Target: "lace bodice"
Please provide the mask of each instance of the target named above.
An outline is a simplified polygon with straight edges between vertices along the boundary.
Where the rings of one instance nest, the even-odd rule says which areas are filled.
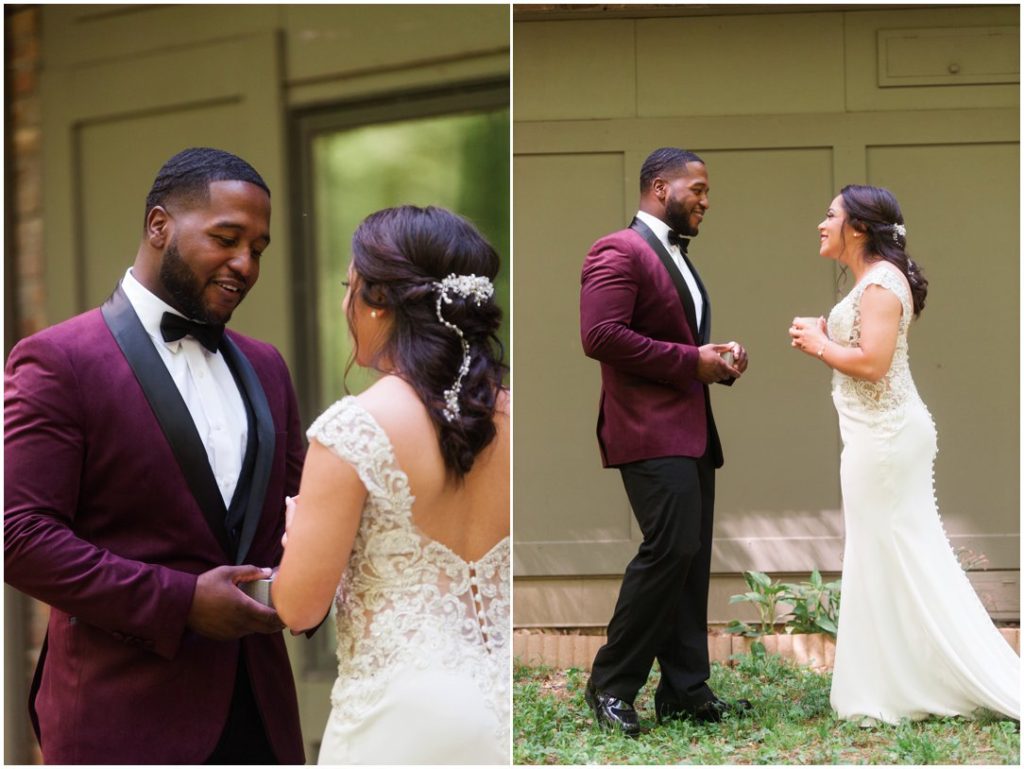
[[[838,408],[847,408],[874,423],[881,424],[898,420],[901,409],[908,399],[918,397],[909,366],[907,335],[910,322],[913,316],[913,306],[908,287],[902,278],[882,262],[871,268],[845,297],[833,307],[828,318],[828,333],[833,341],[847,347],[859,346],[861,330],[860,304],[864,292],[869,285],[878,285],[894,293],[901,302],[903,310],[899,325],[896,347],[889,371],[877,383],[851,377],[838,371],[833,371],[833,398]]]
[[[413,497],[406,474],[397,466],[392,446],[384,430],[352,396],[334,403],[316,420],[307,433],[355,469],[368,492],[350,560],[335,597],[337,631],[338,677],[332,693],[333,717],[356,722],[374,706],[392,676],[409,667],[467,671],[497,715],[503,732],[499,737],[507,741],[509,701],[510,655],[510,557],[508,536],[477,561],[468,563],[444,545],[421,533],[412,521]]]

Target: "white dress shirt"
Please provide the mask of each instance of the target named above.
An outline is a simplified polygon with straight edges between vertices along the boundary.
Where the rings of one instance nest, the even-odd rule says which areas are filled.
[[[666,249],[678,268],[692,296],[698,330],[701,326],[703,311],[703,298],[695,278],[677,245],[669,243],[667,236],[671,228],[665,222],[650,214],[639,210],[635,216],[650,228]]]
[[[130,267],[122,282],[122,288],[164,363],[187,407],[206,450],[213,473],[226,506],[230,505],[242,467],[248,435],[246,409],[235,380],[221,352],[211,353],[190,335],[173,342],[165,342],[159,326],[165,311],[181,316],[179,312],[152,293],[133,277]]]

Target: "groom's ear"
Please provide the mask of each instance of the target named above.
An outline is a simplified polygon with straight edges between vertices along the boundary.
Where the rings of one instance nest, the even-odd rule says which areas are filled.
[[[161,206],[157,205],[152,208],[146,217],[145,238],[151,247],[161,251],[169,240],[169,232],[171,225],[170,216],[166,210]]]

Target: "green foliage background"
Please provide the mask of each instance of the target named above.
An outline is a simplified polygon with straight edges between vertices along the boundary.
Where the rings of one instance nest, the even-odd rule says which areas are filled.
[[[451,209],[472,221],[497,250],[503,262],[496,286],[496,299],[505,312],[500,336],[508,357],[510,349],[509,296],[510,257],[509,140],[509,111],[505,108],[491,111],[415,119],[368,126],[322,135],[313,142],[321,375],[322,409],[344,394],[344,371],[351,352],[351,343],[341,305],[349,262],[351,236],[360,221],[374,211],[401,204],[434,205]],[[346,381],[350,392],[359,392],[373,381],[373,374],[353,368]]]

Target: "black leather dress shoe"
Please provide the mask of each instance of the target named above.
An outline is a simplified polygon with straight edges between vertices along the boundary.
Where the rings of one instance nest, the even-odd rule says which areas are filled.
[[[657,710],[657,719],[659,723],[682,719],[689,719],[699,723],[720,722],[726,714],[741,715],[748,712],[753,708],[749,700],[741,699],[734,702],[729,702],[716,696],[694,708],[688,708],[665,705],[659,706]]]
[[[598,691],[595,687],[592,680],[588,680],[585,692],[585,700],[594,713],[598,725],[605,729],[617,730],[628,737],[637,737],[641,732],[638,717],[633,705],[606,693]]]

